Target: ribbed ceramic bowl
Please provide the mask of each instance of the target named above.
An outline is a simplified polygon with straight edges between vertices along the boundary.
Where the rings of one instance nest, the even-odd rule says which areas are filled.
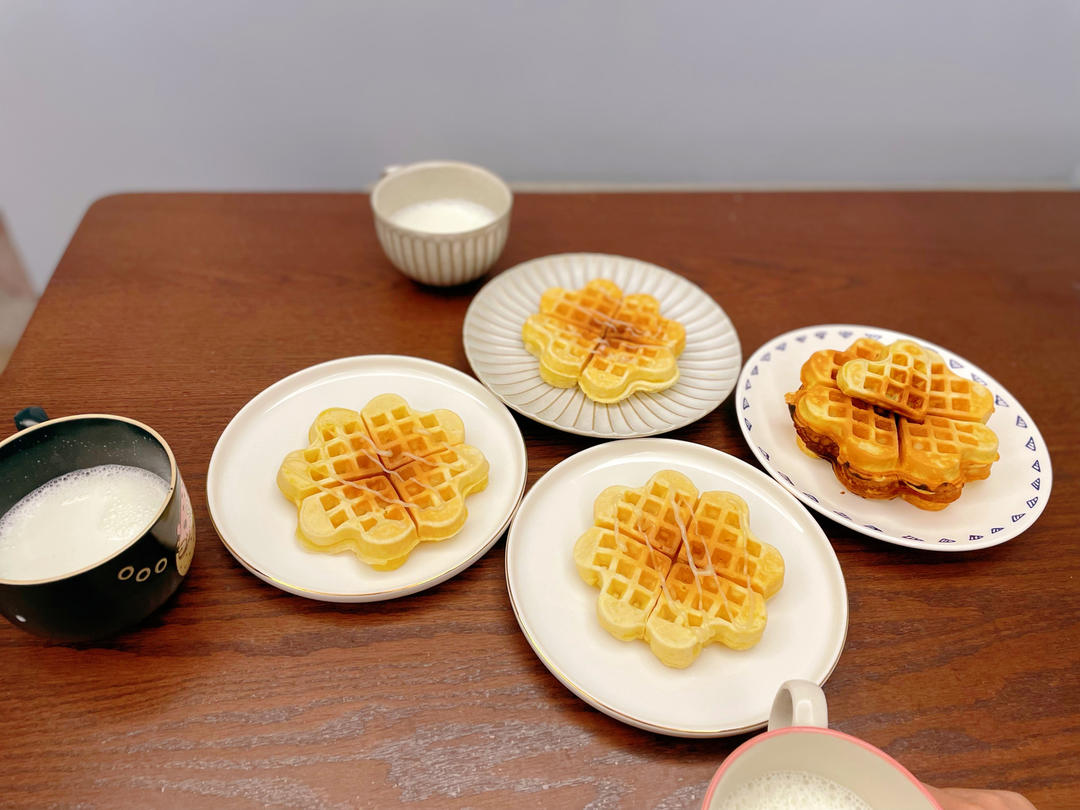
[[[389,167],[372,191],[371,198],[377,235],[387,257],[401,272],[419,282],[439,286],[449,286],[464,283],[482,276],[494,263],[502,252],[508,235],[512,201],[511,189],[498,177],[482,167],[454,161],[428,161],[397,167]],[[395,214],[408,206],[441,199],[459,199],[483,205],[496,214],[493,221],[475,229],[446,233],[427,232],[399,225],[393,221]]]

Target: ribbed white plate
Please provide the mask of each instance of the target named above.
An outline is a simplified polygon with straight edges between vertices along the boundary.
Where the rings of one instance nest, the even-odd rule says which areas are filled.
[[[1035,522],[1045,507],[1053,483],[1048,447],[1029,413],[999,382],[964,358],[926,340],[890,330],[857,325],[835,324],[804,327],[781,335],[761,346],[747,361],[739,380],[737,410],[743,435],[765,470],[791,493],[817,512],[858,532],[893,544],[937,551],[969,551],[996,545],[1018,536]],[[1000,459],[992,465],[989,479],[966,483],[960,498],[941,511],[925,511],[900,499],[886,500],[865,499],[848,492],[837,480],[829,462],[809,457],[797,447],[796,436],[784,394],[800,387],[800,369],[812,353],[824,349],[843,349],[864,335],[886,344],[908,338],[939,352],[954,373],[986,385],[995,397],[995,410],[986,424],[998,435]]]
[[[625,723],[654,732],[685,737],[716,737],[745,732],[765,724],[776,690],[786,679],[801,678],[823,685],[837,663],[847,635],[848,607],[844,578],[835,553],[818,523],[791,495],[758,469],[721,451],[688,442],[655,438],[603,443],[573,455],[547,472],[526,494],[507,537],[505,560],[510,600],[523,633],[544,664],[568,688],[597,709]],[[597,619],[598,590],[581,580],[572,558],[573,543],[593,522],[593,501],[604,488],[616,484],[640,486],[661,469],[672,469],[686,474],[700,491],[721,490],[733,492],[747,501],[753,534],[778,548],[785,561],[785,585],[767,602],[768,620],[762,639],[750,650],[738,651],[715,644],[707,646],[690,668],[679,670],[662,665],[643,641],[620,642],[604,630]]]
[[[568,432],[602,438],[646,437],[688,425],[715,409],[733,390],[741,365],[741,349],[735,329],[722,308],[704,290],[673,272],[639,260],[611,255],[580,253],[548,256],[526,262],[499,274],[477,293],[466,314],[463,332],[465,353],[477,377],[506,404],[518,412],[541,423]],[[525,349],[520,332],[526,319],[538,310],[542,293],[550,287],[577,289],[596,278],[609,278],[626,293],[647,293],[658,299],[663,317],[680,321],[687,331],[686,347],[678,359],[680,378],[672,388],[656,393],[637,393],[620,402],[609,405],[593,402],[578,388],[556,388],[540,378],[538,360]]]
[[[473,564],[489,550],[507,526],[523,494],[527,468],[526,449],[514,417],[488,390],[460,371],[421,358],[391,355],[367,355],[332,360],[297,372],[268,387],[246,404],[225,428],[214,449],[207,474],[208,508],[217,532],[230,553],[255,576],[287,592],[317,600],[337,602],[368,602],[405,596],[441,583]],[[401,567],[390,571],[376,571],[350,553],[330,554],[307,550],[296,537],[297,508],[280,493],[275,482],[278,467],[288,452],[307,446],[308,428],[318,413],[331,406],[359,409],[377,394],[399,393],[418,411],[449,407],[463,419],[467,442],[481,450],[490,463],[488,487],[467,498],[468,517],[460,534],[440,542],[419,544]]]

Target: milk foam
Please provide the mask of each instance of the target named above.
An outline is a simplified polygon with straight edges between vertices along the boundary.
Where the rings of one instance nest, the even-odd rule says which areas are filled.
[[[416,203],[405,207],[396,212],[391,218],[393,223],[399,226],[429,233],[449,233],[470,231],[487,225],[494,221],[496,217],[494,212],[485,206],[465,199],[447,198]]]
[[[775,771],[755,778],[735,791],[718,805],[714,805],[715,810],[872,810],[869,805],[848,789],[819,775],[798,771]]]
[[[121,465],[104,465],[72,472],[54,479],[28,494],[0,518],[0,578],[21,581],[47,579],[72,573],[107,558],[131,541],[146,528],[165,500],[169,485],[160,477],[144,469]]]

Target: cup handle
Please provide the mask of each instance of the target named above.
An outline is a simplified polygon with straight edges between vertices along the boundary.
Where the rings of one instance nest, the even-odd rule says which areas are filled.
[[[768,731],[794,726],[806,726],[824,728],[828,727],[827,705],[824,693],[817,684],[804,680],[789,680],[781,685],[774,700],[768,723]]]
[[[14,421],[17,432],[50,419],[42,408],[36,406],[32,406],[23,409],[14,415]]]

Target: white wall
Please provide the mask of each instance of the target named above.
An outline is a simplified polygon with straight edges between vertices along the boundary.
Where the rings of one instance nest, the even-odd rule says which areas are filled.
[[[0,206],[36,285],[43,286],[87,204],[104,193],[138,189],[357,189],[371,182],[385,163],[448,156],[483,163],[513,181],[920,186],[1080,184],[1080,0],[742,0],[738,2],[599,0],[395,0],[350,2],[259,0],[147,2],[143,0],[0,0]]]

